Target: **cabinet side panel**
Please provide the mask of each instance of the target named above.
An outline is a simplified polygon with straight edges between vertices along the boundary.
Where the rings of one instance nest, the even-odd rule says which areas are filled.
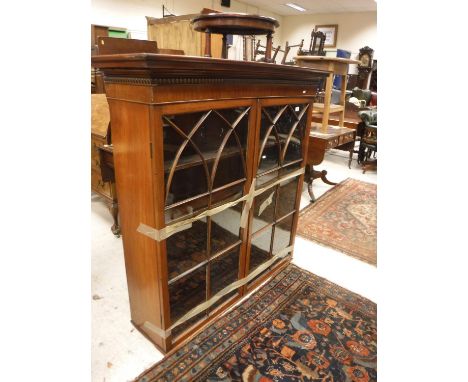
[[[156,242],[136,231],[141,222],[151,227],[155,225],[150,147],[150,132],[149,123],[150,117],[149,106],[142,104],[123,102],[109,99],[111,116],[116,182],[120,210],[122,237],[123,242],[132,321],[139,327],[147,321],[159,327],[161,323],[156,248]]]

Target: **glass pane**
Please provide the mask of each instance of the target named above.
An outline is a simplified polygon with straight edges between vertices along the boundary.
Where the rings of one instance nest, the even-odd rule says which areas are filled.
[[[240,232],[240,225],[241,209],[234,206],[223,211],[211,217],[211,256],[233,244],[240,240],[239,234]],[[238,206],[242,206],[241,202]]]
[[[278,131],[282,132],[279,134],[291,135],[289,142],[284,141],[287,145],[284,163],[287,163],[295,160],[302,159],[302,142],[305,138],[304,135],[307,115],[306,110],[307,105],[304,104],[300,105],[292,105],[286,110],[278,121],[277,124]]]
[[[239,252],[240,248],[239,246],[225,254],[211,261],[211,270],[210,274],[211,290],[211,296],[213,296],[220,291],[234,282],[238,280],[239,264]]]
[[[221,154],[221,156],[216,169],[212,169],[216,172],[213,184],[214,188],[217,188],[239,179],[246,178],[244,154],[237,145],[235,146],[225,146]],[[227,143],[233,142],[236,143],[235,137],[231,134]]]
[[[203,159],[196,147],[189,139],[190,134],[199,121],[201,121],[206,117],[207,113],[200,112],[196,113],[163,116],[163,148],[164,154],[165,188],[167,191],[167,183],[170,182],[169,189],[169,195],[166,195],[166,206],[171,204],[208,191],[208,183],[207,172],[203,164]],[[174,173],[173,178],[169,180],[169,175],[172,169]],[[188,177],[191,182],[180,182]]]
[[[172,334],[175,338],[176,337],[180,334],[182,334],[186,329],[190,328],[190,327],[208,316],[207,311],[204,311],[186,321],[178,326],[172,330]]]
[[[163,116],[164,165],[165,169],[165,183],[167,192],[166,199],[166,206],[205,194],[212,188],[217,188],[237,180],[245,178],[245,154],[247,146],[249,108],[244,107],[216,110],[208,110],[200,112]],[[216,170],[216,174],[212,174],[214,161],[220,156]]]
[[[198,305],[206,300],[206,267],[202,265],[199,269],[175,282],[169,286],[171,321],[174,322],[179,318]]]
[[[244,181],[238,184],[231,187],[214,192],[211,195],[211,208],[216,206],[221,205],[227,202],[234,201],[242,197],[243,193],[243,189]],[[241,205],[242,203],[238,204]]]
[[[272,231],[272,227],[269,227],[259,234],[252,238],[251,245],[250,263],[249,268],[249,274],[254,270],[260,265],[266,261],[270,258],[270,250]]]
[[[165,219],[166,225],[174,221],[186,219],[195,215],[208,207],[209,197],[209,193],[208,195],[197,198],[184,203],[181,203],[165,211]]]
[[[280,148],[279,143],[274,133],[274,127],[271,133],[266,141],[263,151],[260,155],[260,163],[258,173],[262,173],[270,169],[275,168],[279,166]],[[261,141],[263,144],[263,139]]]
[[[230,127],[218,114],[211,110],[206,118],[194,134],[192,140],[199,149],[206,160],[210,160],[214,159],[226,133],[230,130]]]
[[[166,239],[168,270],[168,279],[171,280],[198,265],[207,259],[207,227],[206,218],[192,223],[192,227],[183,231],[174,234]]]
[[[256,232],[267,225],[274,222],[274,211],[276,200],[276,187],[273,187],[254,198],[253,211],[252,229],[252,233]]]
[[[202,164],[197,165],[175,171],[170,185],[169,194],[166,199],[166,206],[170,206],[174,203],[188,199],[195,196],[204,194],[208,192],[208,183],[207,172]],[[167,179],[165,179],[166,183]]]
[[[293,219],[294,214],[291,215],[282,220],[278,223],[276,223],[275,227],[273,245],[273,255],[277,254],[281,250],[289,246],[290,242]]]
[[[279,175],[279,171],[277,170],[275,170],[257,177],[256,183],[256,187],[257,189],[277,179]]]
[[[301,161],[294,163],[281,168],[280,171],[280,175],[281,177],[287,175],[287,174],[295,171],[301,168]]]
[[[278,134],[281,146],[281,150],[283,150],[287,142],[289,134],[297,119],[295,114],[289,106],[285,108],[283,107],[279,112],[279,116],[275,124],[276,130]]]
[[[276,213],[276,217],[279,218],[291,212],[295,209],[296,195],[299,176],[281,183],[279,189],[279,198]]]

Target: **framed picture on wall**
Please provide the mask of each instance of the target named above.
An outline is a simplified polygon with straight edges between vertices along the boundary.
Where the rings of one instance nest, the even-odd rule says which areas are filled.
[[[337,39],[338,26],[339,25],[336,24],[332,25],[316,25],[315,27],[315,31],[319,31],[325,34],[326,37],[324,47],[327,48],[331,48],[336,47]]]

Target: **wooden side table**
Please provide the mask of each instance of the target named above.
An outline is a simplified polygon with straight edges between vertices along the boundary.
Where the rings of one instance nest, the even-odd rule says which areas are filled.
[[[325,152],[326,150],[338,148],[349,152],[349,157],[348,166],[350,167],[354,151],[354,147],[356,134],[356,130],[337,126],[327,126],[327,132],[322,132],[321,124],[312,123],[309,138],[308,152],[305,179],[308,184],[308,191],[312,202],[316,201],[313,193],[312,186],[313,180],[319,178],[326,184],[334,185],[338,184],[327,180],[327,170],[318,171],[314,170],[313,166],[318,165],[323,161]]]
[[[297,65],[319,70],[325,70],[329,72],[326,81],[324,103],[314,103],[313,108],[313,112],[315,116],[322,115],[321,123],[313,123],[311,129],[309,139],[309,146],[306,170],[306,177],[308,185],[308,191],[312,201],[316,201],[312,189],[312,184],[313,180],[319,178],[326,183],[332,185],[338,184],[327,180],[327,170],[317,171],[312,167],[318,165],[323,161],[324,155],[326,150],[334,148],[350,152],[348,167],[350,166],[354,149],[356,130],[344,127],[345,111],[345,101],[347,81],[347,75],[350,64],[357,64],[360,62],[356,60],[342,58],[321,56],[296,56]],[[331,104],[332,87],[334,75],[341,75],[343,79],[339,105]],[[338,126],[329,126],[330,113],[339,115]]]
[[[204,32],[206,36],[205,51],[204,57],[211,57],[211,33],[223,34],[223,41],[222,58],[227,58],[227,35],[266,35],[267,37],[265,58],[266,62],[272,62],[271,56],[272,48],[272,38],[275,28],[279,26],[279,22],[273,18],[263,16],[238,13],[212,13],[208,14],[203,14],[194,18],[191,23],[195,31]]]

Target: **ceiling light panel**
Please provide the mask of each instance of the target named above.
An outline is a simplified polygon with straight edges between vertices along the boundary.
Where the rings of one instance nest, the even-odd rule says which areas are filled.
[[[294,9],[298,11],[302,12],[306,11],[306,9],[294,3],[288,3],[284,4],[284,5]]]

